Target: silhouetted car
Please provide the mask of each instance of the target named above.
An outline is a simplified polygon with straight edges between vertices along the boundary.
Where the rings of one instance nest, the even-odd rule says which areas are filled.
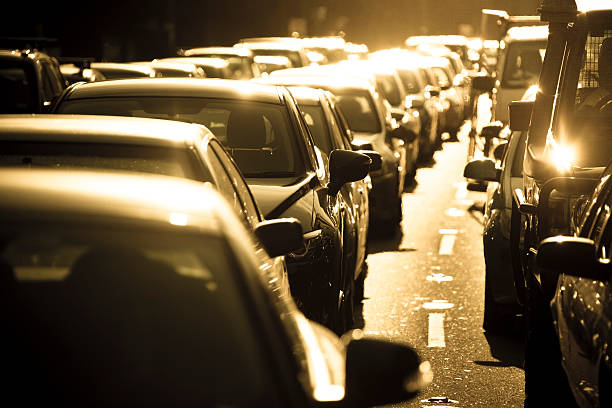
[[[66,88],[67,83],[61,74],[57,60],[42,52],[34,50],[6,49],[0,49],[0,114],[9,113],[40,113],[48,109],[54,100]]]
[[[207,78],[238,79],[244,79],[241,72],[234,71],[230,66],[230,63],[226,60],[222,58],[204,57],[174,57],[170,58],[162,58],[155,61],[162,63],[170,63],[174,64],[179,63],[185,63],[194,65],[203,70]]]
[[[354,303],[359,303],[363,297],[364,281],[367,270],[365,259],[367,255],[367,244],[369,220],[369,194],[372,187],[370,177],[364,179],[345,184],[339,192],[344,198],[345,207],[343,217],[344,230],[343,245],[344,252],[343,257],[343,288],[344,296]],[[336,104],[335,98],[330,92],[306,87],[289,87],[290,91],[296,100],[299,108],[303,115],[312,135],[314,143],[321,151],[324,156],[324,162],[328,162],[328,158],[333,150],[353,150],[350,138],[350,131]],[[380,155],[375,151],[358,150],[367,155],[380,167],[381,161]],[[352,310],[348,310],[349,320],[353,315]]]
[[[304,251],[287,256],[291,291],[299,305],[307,315],[340,333],[347,329],[346,314],[347,301],[344,297],[341,284],[344,227],[342,209],[343,197],[337,193],[345,183],[362,179],[368,174],[370,158],[355,152],[337,151],[329,155],[329,163],[324,163],[321,153],[315,146],[303,118],[286,88],[239,81],[212,79],[157,79],[106,82],[83,84],[69,88],[56,107],[56,113],[85,114],[106,114],[160,118],[204,124],[213,132],[233,157],[250,187],[266,219],[285,217],[295,217],[301,222],[306,240]]]
[[[403,401],[412,397],[432,379],[429,368],[410,347],[352,334],[344,345],[332,332],[306,319],[266,272],[266,256],[253,250],[253,238],[216,190],[190,180],[130,173],[103,173],[50,169],[1,169],[0,174],[0,270],[1,284],[0,311],[3,320],[4,368],[12,374],[5,379],[5,397],[30,405],[76,406],[249,406],[286,407],[364,406]],[[302,243],[298,224],[263,222],[255,232],[275,250],[290,251]]]
[[[322,75],[314,76],[299,75],[302,69],[279,71],[261,81],[289,86],[307,86],[331,91],[338,99],[337,105],[346,119],[353,138],[353,145],[369,145],[382,156],[382,166],[380,170],[370,172],[373,188],[370,203],[370,219],[379,231],[391,234],[395,233],[402,218],[402,197],[405,174],[405,168],[401,165],[403,128],[394,123],[389,110],[382,97],[371,82],[361,79]]]
[[[559,276],[559,281],[551,303],[552,315],[560,349],[562,366],[569,382],[569,386],[580,407],[604,407],[612,404],[612,353],[608,345],[612,340],[612,289],[610,279],[612,275],[611,253],[612,245],[612,224],[611,220],[612,196],[612,165],[609,165],[602,175],[601,180],[590,199],[586,202],[578,233],[574,236],[557,236],[545,239],[540,245],[536,260],[540,267]]]

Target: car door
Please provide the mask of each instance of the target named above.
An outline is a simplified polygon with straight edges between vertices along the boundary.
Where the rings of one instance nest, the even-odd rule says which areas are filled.
[[[610,280],[605,281],[574,277],[562,274],[558,287],[560,300],[559,313],[562,317],[559,326],[559,334],[561,350],[570,385],[587,399],[594,399],[598,384],[599,363],[604,360],[602,354],[607,352],[607,345],[610,341],[610,328],[612,312]],[[593,226],[584,236],[594,241],[597,249],[597,258],[604,262],[611,260],[610,253],[612,242],[612,224],[610,220],[612,212],[612,194],[608,191],[607,197],[600,201],[599,208],[593,209],[597,214],[594,220]]]

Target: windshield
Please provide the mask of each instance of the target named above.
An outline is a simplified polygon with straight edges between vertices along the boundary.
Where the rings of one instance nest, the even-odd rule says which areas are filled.
[[[167,119],[202,124],[212,131],[233,157],[245,177],[295,177],[305,173],[304,166],[294,132],[290,124],[286,108],[279,104],[252,102],[238,100],[179,97],[125,97],[121,98],[109,98],[69,100],[59,106],[58,113],[75,114],[99,114]]]
[[[421,90],[420,84],[415,72],[405,69],[398,69],[398,73],[404,87],[407,93],[412,94],[418,94]]]
[[[37,93],[37,84],[33,68],[29,65],[18,62],[4,60],[0,60],[0,114],[9,113],[24,113],[35,112],[38,110],[36,97]]]
[[[4,287],[2,303],[15,315],[4,329],[16,335],[5,339],[12,354],[2,364],[14,375],[27,375],[29,386],[36,390],[50,390],[51,401],[64,396],[56,390],[71,390],[65,405],[128,406],[279,406],[274,391],[276,387],[265,359],[266,352],[253,326],[252,305],[248,305],[238,283],[240,270],[233,260],[235,256],[220,237],[156,231],[137,232],[124,227],[106,228],[82,228],[65,222],[33,225],[3,222],[0,235],[0,262]]]
[[[338,100],[337,104],[348,122],[350,130],[354,132],[367,133],[378,133],[382,131],[381,123],[373,105],[371,97],[367,91],[359,92],[345,93],[341,91],[334,91]]]
[[[402,104],[402,100],[399,88],[394,76],[392,75],[376,74],[376,81],[378,89],[380,90],[382,94],[389,102],[393,106],[398,106]]]
[[[536,84],[538,80],[546,48],[546,41],[517,41],[510,43],[508,48],[505,63],[505,67],[502,76],[502,86],[510,88],[527,88],[531,85]]]
[[[565,139],[560,142],[572,149],[576,165],[582,167],[606,166],[612,156],[612,143],[610,143],[612,135],[612,29],[589,33],[587,37],[580,64],[577,80],[570,88],[576,91],[573,106],[573,117],[570,123],[570,131],[563,133]]]
[[[211,175],[198,166],[193,155],[189,150],[176,148],[117,144],[60,142],[0,141],[0,166],[14,166],[68,168],[89,168],[133,171],[187,178],[203,181],[212,181]]]

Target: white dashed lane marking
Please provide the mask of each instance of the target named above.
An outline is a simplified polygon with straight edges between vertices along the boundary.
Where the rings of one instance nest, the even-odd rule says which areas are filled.
[[[428,343],[428,348],[442,348],[446,346],[445,342],[444,323],[444,313],[430,313],[429,316]]]

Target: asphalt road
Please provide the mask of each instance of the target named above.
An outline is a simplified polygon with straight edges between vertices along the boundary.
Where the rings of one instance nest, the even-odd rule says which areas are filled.
[[[448,142],[436,153],[430,166],[418,170],[415,185],[403,195],[403,210],[402,233],[390,239],[373,239],[368,260],[369,270],[365,283],[365,298],[362,311],[363,329],[367,334],[380,336],[412,345],[433,366],[434,382],[422,392],[417,399],[398,406],[407,407],[523,407],[524,391],[524,372],[522,368],[522,339],[518,323],[515,337],[489,336],[482,331],[484,288],[484,262],[482,246],[482,208],[486,193],[468,191],[462,174],[467,155],[467,131],[465,127],[459,136],[460,142]]]

